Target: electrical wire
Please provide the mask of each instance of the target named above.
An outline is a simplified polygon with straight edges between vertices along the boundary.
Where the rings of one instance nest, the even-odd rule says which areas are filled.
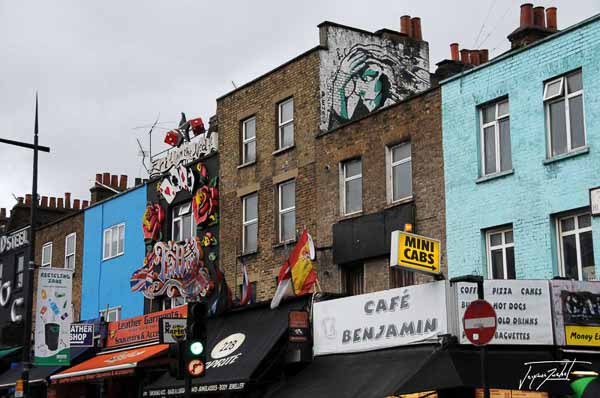
[[[473,44],[472,48],[477,48],[479,38],[484,30],[486,24],[496,3],[496,0],[491,0],[489,8],[488,6],[488,11],[486,16],[477,35]]]

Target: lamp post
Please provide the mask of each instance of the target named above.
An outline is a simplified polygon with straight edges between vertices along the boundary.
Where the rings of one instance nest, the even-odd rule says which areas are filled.
[[[24,282],[25,283],[24,296],[25,296],[24,317],[23,354],[22,356],[23,369],[21,378],[23,382],[23,397],[29,397],[29,371],[31,367],[32,319],[33,289],[33,284],[35,265],[35,235],[37,203],[38,151],[50,152],[50,148],[38,145],[38,98],[36,92],[35,120],[34,129],[34,143],[32,144],[0,138],[0,143],[12,145],[27,148],[33,150],[33,168],[32,197],[30,213],[29,260],[26,274]]]

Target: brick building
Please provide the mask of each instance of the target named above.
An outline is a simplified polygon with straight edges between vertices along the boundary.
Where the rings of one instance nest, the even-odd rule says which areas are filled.
[[[383,29],[373,33],[328,22],[319,25],[319,45],[260,77],[217,99],[217,114],[219,126],[219,150],[223,155],[220,160],[221,238],[220,257],[230,286],[238,288],[241,282],[241,260],[247,265],[251,282],[255,282],[258,300],[271,298],[275,289],[278,270],[291,249],[297,235],[305,227],[311,234],[318,249],[331,240],[331,233],[317,226],[322,214],[319,201],[318,157],[322,154],[318,147],[322,142],[317,136],[403,100],[430,87],[428,44],[422,40],[420,20],[406,16],[401,19],[401,32]],[[325,255],[318,258],[318,267],[322,269],[329,260]]]

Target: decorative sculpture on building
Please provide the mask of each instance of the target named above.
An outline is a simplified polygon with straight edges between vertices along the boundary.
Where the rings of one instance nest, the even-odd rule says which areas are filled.
[[[157,241],[161,239],[161,233],[162,225],[164,221],[165,217],[165,212],[163,208],[157,203],[152,204],[148,204],[143,216],[143,221],[142,226],[144,238],[146,242],[150,242]]]

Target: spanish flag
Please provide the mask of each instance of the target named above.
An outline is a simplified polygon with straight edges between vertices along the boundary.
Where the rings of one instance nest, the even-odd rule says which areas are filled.
[[[289,257],[284,263],[280,269],[278,277],[278,286],[271,303],[271,309],[276,308],[284,297],[293,296],[298,296],[310,293],[317,279],[317,274],[314,267],[315,251],[314,244],[310,235],[305,229]]]

